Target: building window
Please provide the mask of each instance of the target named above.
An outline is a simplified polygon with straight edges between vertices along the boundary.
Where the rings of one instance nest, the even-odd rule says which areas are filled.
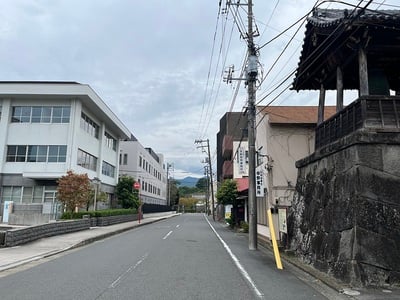
[[[7,154],[6,161],[9,162],[66,162],[66,156],[67,146],[63,145],[11,145],[7,146]]]
[[[143,157],[139,156],[139,167],[143,166],[142,165],[142,158]]]
[[[15,106],[12,109],[12,115],[11,122],[18,123],[69,123],[70,119],[70,106]]]
[[[116,146],[117,142],[115,138],[112,137],[109,133],[105,132],[105,142],[107,147],[115,151],[116,151]]]
[[[50,145],[48,148],[48,162],[66,162],[66,158],[67,146],[61,145]]]
[[[112,177],[114,178],[115,176],[115,167],[112,165],[104,161],[103,160],[102,169],[102,174],[107,176]]]
[[[21,146],[16,145],[14,146],[8,146],[7,151],[6,161],[9,162],[25,162],[26,160],[26,152],[27,146]]]
[[[124,154],[123,159],[123,164],[126,165],[128,164],[128,154]]]
[[[3,186],[2,191],[2,201],[4,204],[4,201],[12,201],[15,203],[20,203],[21,201],[22,186]]]
[[[81,120],[80,125],[81,129],[98,139],[99,135],[99,125],[96,123],[85,114],[83,112],[81,115]]]
[[[80,149],[78,149],[78,158],[77,165],[90,170],[96,171],[97,167],[97,158],[86,152]]]

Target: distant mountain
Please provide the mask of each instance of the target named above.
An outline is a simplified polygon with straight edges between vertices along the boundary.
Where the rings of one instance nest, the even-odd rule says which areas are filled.
[[[189,176],[182,179],[176,179],[176,180],[179,184],[179,186],[194,187],[195,187],[199,179],[199,178]]]

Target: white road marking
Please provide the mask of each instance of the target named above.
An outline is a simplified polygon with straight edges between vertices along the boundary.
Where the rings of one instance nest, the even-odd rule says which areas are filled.
[[[164,240],[168,238],[168,236],[172,234],[174,232],[172,231],[168,232],[163,238]]]
[[[176,224],[176,228],[179,228],[180,227],[179,223],[177,226]]]
[[[255,294],[259,299],[264,299],[264,294],[259,290],[250,276],[241,264],[239,260],[233,253],[229,247],[226,243],[217,232],[210,222],[209,221],[205,215],[204,217],[215,234],[223,245],[225,249],[228,253],[237,267],[244,278],[248,283]]]
[[[110,288],[114,288],[118,286],[118,285],[125,276],[126,278],[126,275],[134,270],[147,258],[148,254],[147,252],[146,254],[142,256],[140,260],[136,262],[136,264],[131,266],[120,276],[108,287]]]

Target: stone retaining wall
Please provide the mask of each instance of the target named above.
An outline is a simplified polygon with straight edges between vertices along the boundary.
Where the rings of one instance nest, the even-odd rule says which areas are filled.
[[[62,221],[58,222],[50,223],[23,228],[7,230],[5,233],[4,242],[1,246],[6,247],[11,247],[30,242],[42,238],[62,234],[84,230],[89,229],[90,227],[90,219],[82,219],[80,220]]]
[[[306,262],[318,269],[354,285],[382,285],[400,282],[400,152],[399,134],[385,133],[357,132],[333,144],[327,149],[296,163],[299,169],[295,195],[288,219],[288,231],[291,249]]]

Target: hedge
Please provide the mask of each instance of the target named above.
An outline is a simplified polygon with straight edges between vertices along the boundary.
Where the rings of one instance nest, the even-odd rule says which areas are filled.
[[[96,217],[103,217],[120,215],[137,214],[137,210],[135,209],[111,209],[107,210],[90,211],[86,211],[72,212],[74,213],[68,212],[64,212],[61,217],[61,219],[67,220],[68,219],[82,219],[84,215],[85,216],[90,216],[91,218]]]

